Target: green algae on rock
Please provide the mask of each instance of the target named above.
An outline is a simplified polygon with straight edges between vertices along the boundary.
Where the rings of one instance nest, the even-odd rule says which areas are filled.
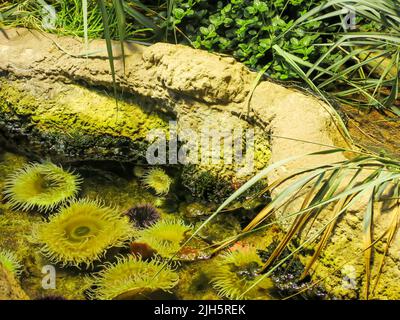
[[[42,88],[36,87],[28,82],[10,81],[2,80],[0,88],[0,127],[2,127],[2,142],[15,148],[11,141],[18,141],[19,150],[38,158],[49,157],[54,161],[65,162],[87,160],[115,160],[132,161],[144,158],[148,143],[146,139],[149,132],[154,129],[162,129],[166,127],[166,122],[156,114],[146,111],[133,102],[120,102],[116,105],[115,99],[99,91],[87,89],[76,85],[65,85],[57,88],[57,84],[52,85],[53,91],[49,92]]]

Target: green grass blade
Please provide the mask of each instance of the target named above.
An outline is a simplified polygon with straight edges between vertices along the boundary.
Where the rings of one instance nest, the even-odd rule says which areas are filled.
[[[114,5],[117,19],[117,23],[119,39],[120,42],[121,54],[123,65],[123,71],[125,75],[126,67],[124,43],[124,42],[126,38],[126,21],[124,9],[123,5],[124,1],[122,0],[113,0]]]
[[[109,24],[109,20],[107,10],[105,5],[104,0],[97,0],[98,5],[100,9],[102,15],[102,19],[104,28],[104,33],[106,44],[108,55],[109,64],[112,77],[114,95],[116,102],[118,108],[117,86],[116,81],[116,76],[114,60],[112,41],[110,31]]]

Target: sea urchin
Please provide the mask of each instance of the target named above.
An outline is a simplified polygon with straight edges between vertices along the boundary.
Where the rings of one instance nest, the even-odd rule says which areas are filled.
[[[138,231],[136,241],[146,243],[153,249],[161,256],[167,258],[173,257],[175,253],[179,250],[182,243],[185,239],[187,234],[191,229],[190,227],[184,224],[181,220],[175,219],[164,219],[166,220],[161,220],[153,225],[145,229]]]
[[[138,205],[133,207],[126,211],[125,215],[126,214],[138,229],[142,229],[150,226],[157,222],[160,218],[160,214],[156,208],[150,204],[144,204],[142,205]]]
[[[130,297],[134,298],[158,289],[168,291],[176,285],[179,279],[178,274],[158,260],[144,261],[139,257],[131,256],[128,258],[119,258],[117,263],[113,264],[110,263],[106,264],[104,269],[94,276],[93,284],[93,288],[89,294],[92,299],[108,300],[115,299],[125,299]]]
[[[55,262],[64,265],[73,265],[78,266],[85,264],[88,266],[105,254],[106,250],[112,247],[122,247],[126,241],[130,239],[133,233],[133,229],[127,217],[123,217],[112,208],[106,207],[96,201],[84,199],[72,202],[69,206],[61,208],[58,213],[50,217],[49,222],[41,224],[38,229],[36,235],[38,242],[42,245],[41,250],[48,258]]]
[[[81,182],[81,178],[77,175],[71,173],[51,163],[40,164],[30,164],[19,170],[15,173],[6,181],[4,195],[14,209],[20,209],[25,211],[35,209],[44,212],[53,210],[57,206],[74,197],[79,190],[79,186]]]
[[[163,169],[159,168],[154,168],[145,173],[142,179],[147,188],[150,188],[154,190],[157,195],[164,195],[168,193],[172,182],[172,179],[167,175]]]

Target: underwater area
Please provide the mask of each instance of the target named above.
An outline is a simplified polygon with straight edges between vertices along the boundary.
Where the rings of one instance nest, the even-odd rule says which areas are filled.
[[[397,0],[268,1],[258,0],[189,1],[71,0],[4,0],[0,5],[0,300],[400,300],[400,95],[400,6]]]

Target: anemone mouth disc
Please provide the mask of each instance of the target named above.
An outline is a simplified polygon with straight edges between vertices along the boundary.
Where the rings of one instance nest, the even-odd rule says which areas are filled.
[[[156,194],[160,195],[164,195],[168,193],[169,192],[172,181],[172,180],[165,172],[165,171],[159,168],[155,168],[150,170],[143,175],[143,181],[147,188],[150,188],[154,190]]]
[[[121,247],[125,245],[127,240],[131,240],[134,230],[127,217],[123,217],[115,209],[104,206],[97,201],[84,199],[72,202],[69,206],[61,208],[58,213],[50,217],[49,222],[44,223],[40,226],[36,235],[38,241],[42,246],[41,250],[50,260],[63,265],[72,265],[79,266],[83,264],[90,265],[95,261],[100,259],[110,247]]]
[[[160,221],[145,229],[137,231],[137,241],[146,243],[153,249],[161,256],[167,258],[172,258],[179,250],[182,243],[186,238],[188,233],[192,228],[183,223],[183,221],[176,219],[166,219]]]
[[[116,264],[109,263],[103,267],[105,268],[93,277],[93,288],[89,295],[93,299],[107,300],[116,299],[134,299],[154,291],[159,290],[169,291],[178,283],[179,279],[178,275],[171,267],[163,265],[165,264],[158,260],[144,261],[140,258],[133,256],[125,258],[119,258]]]
[[[258,256],[256,247],[246,247],[233,251],[227,252],[220,257],[220,262],[214,271],[212,282],[215,289],[217,289],[219,295],[233,300],[242,299],[266,299],[269,295],[269,291],[273,286],[272,281],[268,278],[264,277],[258,273],[263,264],[262,259]]]
[[[42,212],[51,211],[56,207],[75,197],[79,190],[82,179],[77,174],[73,174],[51,163],[45,163],[43,164],[30,164],[19,170],[9,178],[6,182],[4,194],[13,209],[19,209],[25,211],[36,209]]]

